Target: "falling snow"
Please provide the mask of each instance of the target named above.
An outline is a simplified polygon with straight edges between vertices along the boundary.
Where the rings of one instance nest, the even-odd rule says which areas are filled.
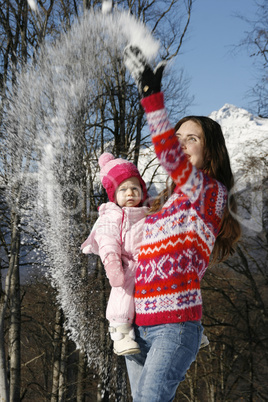
[[[48,277],[57,290],[58,302],[65,314],[67,328],[71,337],[79,348],[85,351],[90,359],[98,359],[97,351],[91,352],[94,335],[88,325],[89,317],[93,313],[82,308],[85,295],[82,290],[81,265],[81,256],[72,232],[79,232],[79,228],[63,205],[63,192],[68,190],[68,184],[75,170],[75,151],[80,145],[74,136],[77,131],[76,121],[80,111],[91,106],[95,102],[100,76],[114,74],[110,56],[118,54],[122,57],[125,46],[130,43],[138,45],[151,62],[158,55],[159,43],[152,36],[148,28],[126,11],[115,10],[108,13],[111,1],[104,5],[105,10],[89,11],[72,25],[72,29],[54,44],[47,43],[42,47],[36,60],[23,68],[18,75],[18,84],[15,92],[11,95],[5,120],[6,132],[5,146],[13,161],[13,170],[9,172],[13,179],[13,189],[20,179],[37,193],[34,211],[35,215],[35,225],[43,240],[45,253],[49,261]],[[67,160],[66,165],[70,167],[63,172],[58,162],[63,157]],[[9,202],[14,208],[17,200],[10,189]],[[33,11],[37,12],[36,0],[28,0],[29,5]]]

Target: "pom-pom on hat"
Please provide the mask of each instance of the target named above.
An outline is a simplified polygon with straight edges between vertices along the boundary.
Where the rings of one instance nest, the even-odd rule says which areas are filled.
[[[115,202],[115,193],[117,188],[123,181],[132,177],[137,177],[141,185],[143,197],[142,196],[141,204],[146,200],[147,196],[147,191],[145,183],[141,177],[139,172],[137,168],[134,164],[129,161],[119,158],[115,159],[111,153],[103,153],[100,157],[98,162],[101,169],[100,172],[100,176],[102,184],[106,191],[109,199],[111,202]]]

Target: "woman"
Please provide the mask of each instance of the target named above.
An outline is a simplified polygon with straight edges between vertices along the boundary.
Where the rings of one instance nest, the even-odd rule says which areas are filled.
[[[166,170],[172,180],[172,184],[159,195],[153,204],[145,221],[142,241],[139,254],[135,285],[136,338],[141,350],[140,354],[126,358],[127,366],[134,402],[164,402],[173,400],[179,383],[183,380],[188,369],[196,357],[200,345],[203,328],[201,324],[202,310],[202,302],[200,282],[208,266],[211,254],[214,260],[221,260],[229,255],[240,235],[240,226],[231,214],[228,202],[228,192],[234,183],[229,158],[221,128],[217,123],[206,117],[186,117],[177,124],[175,129],[171,127],[164,104],[164,97],[160,91],[163,63],[153,72],[139,49],[130,46],[125,49],[125,63],[137,83],[142,98],[141,103],[146,113],[155,151],[160,163]],[[234,200],[230,196],[230,206],[235,207]]]

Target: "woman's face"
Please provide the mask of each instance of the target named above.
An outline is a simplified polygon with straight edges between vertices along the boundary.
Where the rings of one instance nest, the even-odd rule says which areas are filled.
[[[197,123],[191,120],[188,120],[181,125],[176,133],[179,140],[182,148],[184,152],[187,156],[190,162],[198,169],[202,169],[204,164],[204,134],[201,126]]]

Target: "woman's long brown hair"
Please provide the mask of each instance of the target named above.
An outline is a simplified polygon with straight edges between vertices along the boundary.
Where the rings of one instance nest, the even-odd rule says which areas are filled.
[[[221,127],[216,121],[204,116],[187,116],[180,120],[175,127],[175,132],[177,132],[180,126],[187,121],[191,120],[200,125],[204,134],[204,165],[202,170],[211,177],[225,185],[229,193],[228,204],[225,209],[221,224],[220,230],[215,243],[213,251],[212,262],[221,261],[225,259],[234,252],[234,247],[241,235],[241,229],[239,223],[234,216],[238,210],[234,196],[230,192],[234,184],[234,179],[230,164],[230,161]],[[164,204],[174,191],[176,186],[174,182],[169,185],[167,179],[166,187],[155,199],[148,214],[152,214],[160,210]]]

